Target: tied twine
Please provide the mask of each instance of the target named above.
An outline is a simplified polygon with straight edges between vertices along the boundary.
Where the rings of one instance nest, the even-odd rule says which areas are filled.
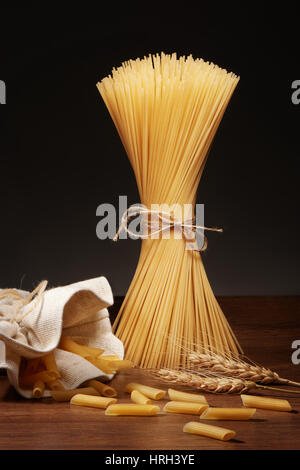
[[[1,292],[0,297],[0,301],[6,299],[10,299],[14,301],[13,307],[9,320],[12,323],[16,322],[18,324],[22,322],[26,316],[30,314],[34,309],[38,303],[42,301],[44,296],[44,293],[48,284],[48,281],[42,281],[29,295],[27,298],[23,298],[17,290],[13,289],[5,289]],[[34,298],[33,306],[24,314],[20,315],[21,310],[27,305],[31,303]]]
[[[132,237],[140,239],[146,239],[149,237],[149,233],[145,234],[138,234],[131,231],[128,227],[128,223],[130,219],[139,215],[150,216],[151,220],[150,225],[147,221],[147,229],[150,228],[150,234],[151,238],[155,235],[170,229],[170,228],[179,229],[187,241],[191,241],[194,237],[196,231],[203,239],[203,245],[201,248],[193,246],[193,250],[202,251],[206,251],[208,243],[207,238],[202,232],[205,230],[208,231],[223,232],[223,229],[219,228],[211,228],[199,225],[193,223],[194,219],[189,219],[183,220],[175,217],[172,213],[158,210],[150,210],[145,207],[133,205],[125,211],[121,219],[121,223],[113,241],[117,242],[119,238],[120,234],[123,229]],[[157,229],[157,222],[153,220],[153,214],[157,217],[159,222],[161,222],[161,226]]]

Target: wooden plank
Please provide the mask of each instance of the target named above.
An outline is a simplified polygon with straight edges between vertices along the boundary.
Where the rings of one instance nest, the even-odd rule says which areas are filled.
[[[183,425],[189,421],[198,419],[188,415],[162,415],[154,417],[115,417],[105,416],[104,410],[93,409],[71,406],[67,403],[57,403],[49,399],[38,401],[22,399],[9,385],[6,377],[0,377],[0,449],[157,449],[190,449],[194,450],[209,449],[300,449],[300,418],[297,412],[300,408],[300,395],[274,392],[265,392],[271,396],[280,396],[288,398],[296,411],[292,413],[275,412],[264,410],[258,410],[254,420],[247,422],[209,422],[237,431],[236,440],[224,442],[198,436],[189,435],[182,432]],[[222,307],[244,349],[245,354],[257,362],[274,369],[287,378],[300,381],[300,365],[293,365],[291,361],[291,343],[296,339],[300,339],[299,315],[300,309],[300,297],[224,297],[219,300]],[[130,396],[122,391],[128,381],[135,381],[167,389],[168,385],[150,376],[146,371],[135,369],[121,373],[112,381],[112,385],[120,391],[120,402],[128,401]],[[237,396],[207,394],[207,399],[212,406],[241,406],[241,398]],[[163,408],[166,400],[156,402]],[[121,302],[117,298],[115,311]],[[182,387],[175,387],[181,390],[189,390]]]

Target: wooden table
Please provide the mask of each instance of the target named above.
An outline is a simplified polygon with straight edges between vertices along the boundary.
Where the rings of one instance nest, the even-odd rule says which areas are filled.
[[[49,399],[38,401],[22,399],[9,385],[5,376],[1,376],[0,381],[0,449],[118,449],[190,449],[194,450],[209,449],[300,449],[300,414],[300,394],[279,392],[265,392],[269,395],[288,397],[295,411],[291,413],[258,410],[252,422],[210,422],[236,430],[237,436],[235,440],[224,442],[188,434],[182,432],[183,425],[190,420],[197,420],[195,416],[169,414],[153,417],[107,417],[102,410],[70,406],[69,403],[57,403]],[[244,350],[245,354],[255,361],[276,370],[281,376],[300,381],[300,365],[293,365],[291,359],[292,352],[291,345],[293,341],[300,338],[300,297],[227,297],[218,299]],[[122,392],[126,383],[133,380],[167,389],[166,385],[149,376],[145,371],[131,370],[119,374],[112,383],[120,392],[120,402],[128,401],[128,396]],[[241,406],[240,396],[210,395],[206,396],[212,406]],[[117,310],[119,302],[117,302],[112,314]]]

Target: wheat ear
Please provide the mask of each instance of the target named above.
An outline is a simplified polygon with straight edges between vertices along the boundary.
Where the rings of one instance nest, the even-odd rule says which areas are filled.
[[[188,355],[188,361],[190,361],[192,367],[197,371],[215,372],[227,377],[238,378],[256,383],[264,384],[268,384],[272,383],[277,384],[285,384],[289,385],[300,386],[300,383],[285,379],[280,377],[277,373],[272,371],[272,370],[256,364],[250,364],[238,358],[222,356],[212,352],[204,353],[193,352]]]
[[[224,377],[206,377],[197,375],[190,372],[177,371],[177,370],[160,369],[153,372],[156,377],[168,382],[192,387],[205,392],[216,393],[240,393],[247,392],[258,387],[254,384],[256,383],[236,378]]]
[[[238,378],[217,376],[203,376],[195,373],[176,370],[160,369],[152,372],[155,377],[160,379],[169,383],[176,383],[180,385],[184,385],[205,392],[213,393],[234,394],[234,393],[239,394],[257,389],[262,389],[275,390],[278,392],[300,393],[300,391],[295,391],[266,386],[257,384],[254,382]]]

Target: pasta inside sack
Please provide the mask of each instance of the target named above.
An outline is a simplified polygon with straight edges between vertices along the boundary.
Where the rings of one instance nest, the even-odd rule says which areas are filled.
[[[194,59],[190,56],[177,58],[176,54],[168,55],[163,53],[123,63],[121,67],[113,69],[112,75],[104,78],[97,86],[117,129],[135,174],[141,202],[148,211],[152,211],[152,204],[158,205],[157,216],[161,218],[163,211],[162,207],[168,207],[167,212],[175,223],[170,229],[170,238],[166,239],[161,232],[143,239],[140,257],[136,272],[114,325],[117,337],[124,343],[127,358],[143,368],[155,368],[166,367],[174,369],[186,363],[187,351],[192,352],[195,344],[229,354],[239,354],[241,349],[213,293],[206,275],[200,254],[194,243],[193,249],[187,249],[187,241],[182,227],[188,228],[188,221],[193,221],[197,188],[216,132],[239,79],[236,75],[201,59]],[[143,222],[149,222],[149,214],[143,218]]]
[[[0,342],[4,342],[5,353],[2,367],[7,370],[7,376],[10,383],[20,395],[26,398],[50,397],[52,391],[75,390],[88,380],[97,379],[110,381],[115,373],[131,366],[127,360],[123,362],[124,354],[123,343],[113,334],[108,309],[113,303],[113,295],[110,285],[104,276],[96,278],[47,289],[48,281],[42,281],[30,292],[17,289],[0,289]]]
[[[74,390],[65,390],[59,379],[61,378],[53,352],[38,359],[23,359],[19,378],[21,386],[33,389],[32,394],[33,398],[42,398],[46,389],[56,392],[50,394],[58,401],[63,401],[70,398],[74,395]],[[117,356],[108,355],[104,356],[104,350],[79,344],[68,337],[62,336],[59,345],[60,349],[76,354],[80,356],[106,373],[114,373],[132,368],[133,364],[127,360],[122,360]],[[117,394],[116,390],[108,385],[95,380],[88,380],[86,386],[92,388],[92,395],[96,395],[100,394],[106,397],[115,397]]]

